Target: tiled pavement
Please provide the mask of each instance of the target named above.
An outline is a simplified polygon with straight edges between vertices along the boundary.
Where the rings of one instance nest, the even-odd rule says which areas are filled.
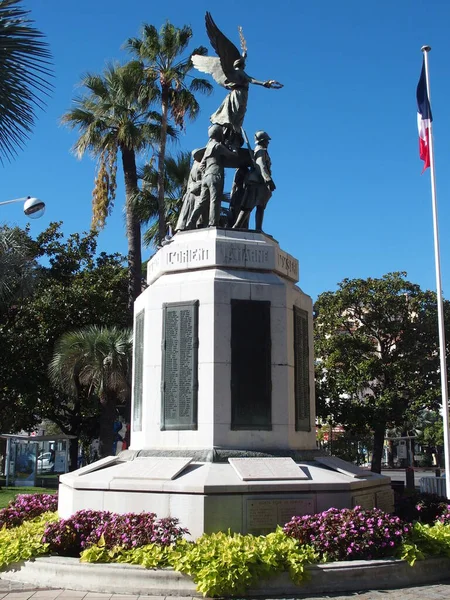
[[[132,595],[126,595],[86,592],[80,592],[68,590],[44,589],[28,589],[24,585],[0,580],[0,600],[118,600],[166,600],[193,600],[189,597]],[[298,596],[298,600],[347,600],[351,599],[360,600],[450,600],[450,580],[447,583],[385,591],[368,591],[364,592],[332,595],[310,596]],[[296,600],[290,596],[287,600]]]

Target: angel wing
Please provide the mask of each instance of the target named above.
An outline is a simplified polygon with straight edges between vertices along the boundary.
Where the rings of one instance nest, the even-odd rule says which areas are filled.
[[[195,68],[201,72],[210,74],[218,84],[225,87],[225,82],[228,80],[222,68],[220,58],[198,55],[194,54],[196,55],[192,55],[191,60]]]
[[[224,76],[232,82],[234,69],[233,65],[236,60],[242,58],[240,53],[236,46],[221,32],[215,23],[210,13],[206,12],[205,18],[206,30],[212,46],[219,57]]]

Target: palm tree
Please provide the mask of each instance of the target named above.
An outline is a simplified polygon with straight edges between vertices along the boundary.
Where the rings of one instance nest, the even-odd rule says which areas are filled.
[[[62,122],[72,128],[78,128],[80,135],[74,147],[76,155],[80,158],[89,150],[93,156],[99,157],[98,169],[93,194],[93,209],[92,228],[97,229],[104,227],[106,217],[111,212],[115,198],[116,184],[117,152],[120,151],[125,183],[125,197],[126,233],[128,241],[129,295],[130,309],[142,288],[141,267],[141,238],[140,223],[135,213],[132,201],[138,187],[136,155],[160,138],[161,118],[159,114],[151,109],[151,105],[158,93],[154,86],[149,85],[148,76],[144,77],[144,70],[140,63],[135,61],[123,66],[109,64],[102,75],[88,74],[80,81],[87,91],[82,96],[74,99],[74,106],[62,118]],[[171,128],[167,134],[175,135]]]
[[[85,387],[90,397],[95,396],[99,398],[101,410],[100,419],[99,452],[100,458],[111,454],[113,445],[116,408],[119,400],[129,398],[130,390],[132,346],[132,329],[121,329],[114,327],[105,327],[91,326],[80,330],[66,333],[57,341],[49,370],[51,380],[64,391],[77,397]]]
[[[192,120],[199,114],[199,105],[195,97],[195,92],[211,93],[213,88],[211,84],[204,79],[191,77],[189,85],[186,81],[193,66],[191,60],[193,54],[205,55],[208,51],[203,47],[196,48],[188,57],[182,57],[190,43],[193,33],[189,25],[178,28],[167,21],[159,31],[152,25],[144,24],[141,38],[130,38],[124,46],[139,60],[145,65],[147,75],[158,87],[162,118],[157,170],[158,174],[158,240],[160,244],[165,235],[165,203],[164,178],[167,134],[170,114],[176,126],[183,129],[186,116]]]
[[[165,214],[164,221],[174,229],[181,209],[184,194],[186,189],[191,167],[191,157],[189,152],[181,152],[175,157],[169,156],[165,158],[165,173],[164,188],[165,196],[164,200]],[[146,163],[138,172],[138,176],[142,181],[142,187],[136,199],[136,210],[142,224],[151,224],[143,236],[144,245],[157,247],[159,238],[158,207],[158,172],[151,163]]]
[[[0,0],[0,160],[6,158],[11,159],[19,148],[23,147],[23,138],[28,136],[34,124],[36,107],[43,107],[41,96],[47,94],[51,88],[48,80],[51,74],[49,63],[51,56],[47,44],[41,39],[45,36],[32,26],[33,21],[28,18],[29,12],[18,5],[20,0]]]

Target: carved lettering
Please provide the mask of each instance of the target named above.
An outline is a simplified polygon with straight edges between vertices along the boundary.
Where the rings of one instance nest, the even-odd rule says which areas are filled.
[[[248,262],[261,264],[268,263],[269,259],[269,254],[268,250],[256,248],[251,248],[244,246],[233,246],[226,249],[224,253],[224,260],[227,264]]]
[[[278,264],[280,268],[286,272],[291,275],[297,276],[298,270],[298,263],[296,260],[281,252],[279,252],[278,257]]]
[[[191,302],[166,304],[164,308],[163,333],[162,398],[162,429],[196,429],[197,399],[197,358],[198,336],[198,301]]]
[[[170,265],[185,265],[190,262],[199,262],[203,261],[208,260],[209,256],[209,250],[204,248],[195,248],[193,249],[189,249],[173,251],[167,253],[167,263]]]

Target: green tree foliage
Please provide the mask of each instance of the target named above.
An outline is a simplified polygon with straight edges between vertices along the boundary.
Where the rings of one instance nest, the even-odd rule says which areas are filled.
[[[88,151],[99,160],[93,195],[93,209],[92,228],[99,229],[103,228],[107,216],[112,210],[115,197],[116,184],[117,153],[120,152],[125,182],[125,201],[126,233],[128,242],[129,294],[129,305],[131,310],[135,298],[140,294],[142,285],[141,272],[141,237],[140,224],[132,200],[138,189],[136,156],[150,145],[160,139],[161,116],[151,108],[153,102],[157,97],[157,90],[148,82],[141,64],[135,61],[124,66],[109,65],[102,75],[88,74],[81,81],[84,91],[82,95],[73,100],[74,107],[62,117],[62,122],[72,128],[78,129],[80,134],[73,150],[80,159]],[[173,130],[169,128],[168,135],[174,135]]]
[[[42,97],[46,95],[51,88],[49,81],[51,74],[49,63],[51,56],[47,44],[43,41],[44,35],[32,25],[33,21],[29,17],[30,12],[20,6],[19,0],[0,0],[0,161],[4,158],[10,159],[23,144],[24,138],[28,136],[34,124],[36,108],[42,108],[43,104]]]
[[[0,227],[0,310],[5,310],[9,302],[30,292],[36,273],[35,271],[36,263],[33,259],[31,245],[26,232],[17,227],[10,227],[5,225]]]
[[[191,167],[191,157],[189,152],[180,152],[176,157],[168,156],[165,160],[165,180],[164,184],[165,202],[165,223],[174,229],[180,213],[184,194],[186,189]],[[147,163],[142,169],[138,170],[138,176],[142,181],[142,188],[136,200],[136,209],[141,222],[145,225],[150,224],[149,228],[144,232],[143,239],[146,246],[157,247],[159,239],[158,204],[158,172],[151,163]]]
[[[211,94],[213,87],[207,80],[189,76],[193,66],[190,58],[194,54],[206,55],[207,51],[205,47],[197,47],[189,56],[184,56],[193,36],[192,29],[188,26],[178,28],[167,21],[159,31],[152,25],[145,24],[142,29],[141,38],[130,38],[126,43],[126,48],[144,65],[149,82],[158,93],[159,100],[161,104],[161,129],[159,146],[157,171],[158,175],[158,244],[164,239],[166,231],[165,212],[165,197],[164,184],[167,135],[169,126],[169,118],[172,117],[175,127],[184,128],[185,118],[195,119],[199,112],[199,105],[195,97],[195,93],[199,92]]]
[[[85,387],[88,398],[93,395],[100,400],[99,459],[111,455],[114,437],[114,424],[118,402],[128,400],[130,396],[130,389],[132,349],[132,330],[114,327],[100,327],[94,325],[81,329],[63,334],[56,344],[50,367],[50,376],[53,382],[69,394],[77,399]]]
[[[336,292],[326,292],[320,295],[315,306],[315,335],[317,410],[319,416],[328,421],[341,424],[352,431],[364,433],[369,429],[373,434],[372,470],[380,473],[384,434],[387,428],[401,426],[425,408],[434,408],[440,403],[440,396],[436,304],[435,295],[408,281],[405,273],[390,273],[378,279],[345,279],[340,283]]]
[[[125,328],[131,326],[131,316],[127,308],[127,272],[120,255],[96,254],[96,233],[74,234],[65,239],[58,224],[53,223],[35,240],[28,238],[34,256],[41,263],[36,269],[36,279],[32,295],[15,299],[0,315],[0,352],[2,359],[0,366],[0,428],[3,433],[32,428],[44,418],[48,418],[59,426],[62,432],[77,438],[71,446],[71,462],[76,465],[77,440],[83,431],[92,437],[98,427],[99,404],[83,390],[77,399],[52,387],[48,374],[48,367],[52,357],[56,340],[68,331],[91,325]]]

